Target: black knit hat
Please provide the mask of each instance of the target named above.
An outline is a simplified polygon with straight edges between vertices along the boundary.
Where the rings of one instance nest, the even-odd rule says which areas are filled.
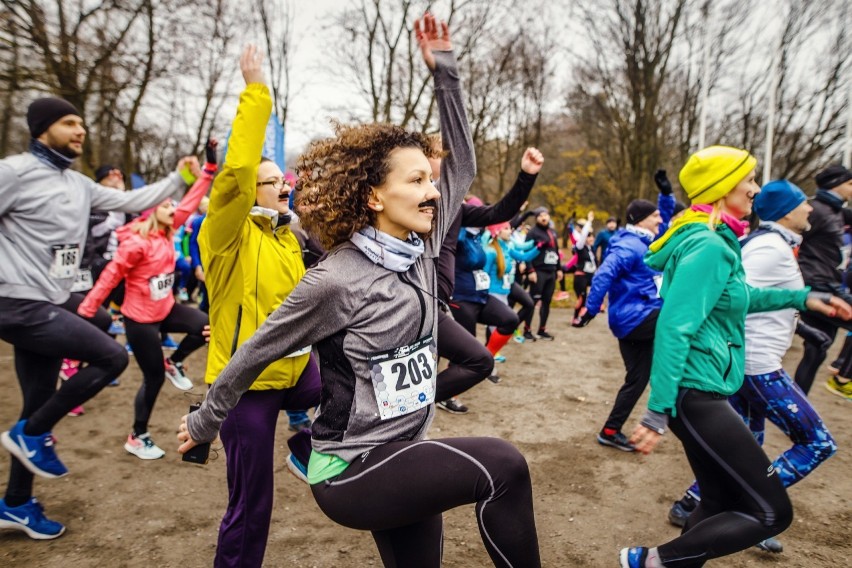
[[[635,224],[640,222],[658,210],[657,206],[649,201],[641,199],[638,199],[633,201],[628,205],[626,213],[626,219],[629,224]]]
[[[114,166],[108,164],[104,164],[99,167],[95,170],[95,181],[99,182],[103,179],[109,175],[112,170],[119,169]]]
[[[50,126],[63,117],[69,115],[82,116],[78,110],[70,103],[64,99],[53,97],[45,97],[33,101],[29,106],[27,112],[27,121],[30,132],[32,138],[36,138],[46,131]]]
[[[852,171],[839,164],[829,166],[820,172],[815,176],[815,180],[819,188],[826,189],[831,189],[847,181],[852,180]]]

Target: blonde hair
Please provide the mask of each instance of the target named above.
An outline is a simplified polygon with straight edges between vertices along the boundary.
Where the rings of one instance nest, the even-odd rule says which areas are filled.
[[[709,215],[708,226],[712,231],[716,231],[716,227],[721,221],[721,217],[722,215],[721,210],[723,197],[712,204],[712,210]]]
[[[135,221],[131,226],[131,230],[144,238],[149,238],[151,232],[157,230],[161,225],[156,218],[156,209],[160,206],[157,206],[147,218]],[[165,225],[164,230],[167,238],[171,239],[174,233],[174,228],[170,225]]]

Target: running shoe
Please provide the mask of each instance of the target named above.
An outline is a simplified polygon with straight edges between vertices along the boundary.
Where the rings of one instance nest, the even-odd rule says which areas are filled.
[[[178,348],[178,344],[167,334],[162,341],[162,348],[169,350],[175,350]]]
[[[67,413],[68,416],[74,417],[78,417],[84,414],[86,414],[82,405],[81,405],[74,408]]]
[[[646,547],[634,547],[630,548],[623,548],[620,552],[619,559],[621,568],[643,568],[648,551]]]
[[[689,516],[694,510],[697,505],[697,500],[689,495],[685,495],[679,500],[674,502],[668,514],[668,519],[671,524],[678,527],[683,527],[685,524]]]
[[[522,344],[525,342],[525,338],[522,332],[518,329],[516,329],[513,334],[513,338],[516,343]]]
[[[536,341],[536,337],[530,330],[526,330],[523,335],[525,341],[530,341],[534,342]]]
[[[539,340],[552,341],[554,340],[554,336],[551,335],[544,330],[543,329],[538,331],[537,337]]]
[[[469,409],[456,398],[452,398],[444,401],[437,402],[436,406],[441,409],[453,414],[463,414],[467,413]]]
[[[597,436],[597,440],[599,444],[612,447],[627,452],[631,452],[635,451],[634,445],[630,443],[627,437],[621,432],[616,432],[613,434],[608,434],[602,430]]]
[[[20,420],[9,431],[3,432],[0,436],[0,443],[13,455],[32,473],[48,478],[58,478],[67,474],[68,470],[58,458],[54,449],[55,439],[50,432],[34,436],[24,435],[25,420]]]
[[[172,362],[170,358],[164,360],[165,366],[165,372],[166,376],[177,389],[184,391],[190,391],[193,387],[193,383],[187,376],[184,371],[183,362]]]
[[[558,301],[567,300],[570,296],[568,292],[564,291],[560,291],[555,295],[553,299],[554,301]]]
[[[45,518],[43,506],[33,496],[28,502],[17,507],[8,507],[4,499],[0,499],[0,528],[15,529],[25,532],[31,539],[44,540],[54,539],[64,534],[65,528],[62,524]]]
[[[63,359],[60,371],[60,378],[63,380],[68,380],[76,374],[79,370],[80,362],[75,360],[67,359]]]
[[[133,356],[133,351],[131,346],[128,342],[126,345],[125,343],[125,349],[127,352],[129,356]]]
[[[827,390],[832,393],[848,400],[852,400],[852,381],[848,381],[845,383],[841,383],[836,376],[830,376],[826,384]]]
[[[495,362],[502,363],[504,363],[506,361],[506,357],[499,353],[494,356],[494,358]]]
[[[501,378],[499,375],[495,374],[491,374],[486,378],[490,381],[495,384],[499,384],[501,382]]]
[[[128,437],[124,447],[126,451],[144,460],[150,460],[162,458],[166,453],[154,443],[148,432],[137,436],[132,432]]]
[[[311,419],[307,419],[302,421],[294,423],[290,423],[288,427],[289,430],[295,432],[299,432],[303,430],[310,429],[312,425]]]
[[[181,288],[178,293],[177,296],[177,300],[181,303],[188,303],[190,300],[189,296],[186,289],[185,288]]]
[[[125,326],[122,320],[116,318],[112,320],[112,321],[108,330],[108,334],[113,335],[125,335]]]
[[[119,378],[114,378],[107,386],[114,387],[120,386],[120,382]]]
[[[762,541],[755,546],[759,549],[768,552],[776,554],[783,552],[783,546],[781,542],[774,538],[770,537]]]
[[[307,466],[303,463],[291,453],[286,457],[286,464],[290,472],[296,477],[307,484],[308,483],[307,472]]]

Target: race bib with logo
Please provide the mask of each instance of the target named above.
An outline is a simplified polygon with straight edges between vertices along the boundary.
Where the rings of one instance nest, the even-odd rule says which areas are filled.
[[[514,271],[503,274],[503,288],[506,289],[512,288],[511,287],[514,282]]]
[[[380,418],[384,420],[405,415],[425,407],[434,402],[437,365],[437,347],[431,334],[410,344],[371,356],[368,361]]]
[[[174,272],[166,274],[162,274],[149,278],[149,287],[151,300],[156,301],[162,300],[172,294],[172,290],[174,283]]]
[[[60,279],[75,278],[81,261],[80,247],[77,245],[52,245],[53,255],[53,260],[49,270],[49,276],[53,278]]]
[[[546,251],[544,257],[544,261],[543,259],[544,264],[552,265],[556,265],[558,262],[558,253],[555,251]]]
[[[488,290],[490,286],[490,277],[488,273],[482,270],[474,270],[473,274],[475,281],[475,288],[477,291]]]
[[[583,271],[587,273],[591,273],[595,272],[596,268],[596,264],[592,261],[588,261],[586,262],[585,262],[583,267]]]
[[[70,291],[75,293],[84,292],[91,290],[93,286],[93,279],[91,270],[83,269],[78,271]]]

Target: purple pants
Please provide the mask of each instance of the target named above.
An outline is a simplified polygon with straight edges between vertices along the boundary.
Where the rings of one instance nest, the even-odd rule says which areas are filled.
[[[220,527],[214,566],[218,568],[231,567],[261,567],[264,558],[271,518],[274,491],[273,460],[276,423],[281,410],[308,409],[320,403],[321,384],[319,368],[312,354],[308,364],[295,386],[282,390],[246,391],[221,426],[220,434],[226,457],[229,503]],[[306,460],[310,450],[310,434],[304,431],[298,433],[288,440],[288,447],[300,458]]]

